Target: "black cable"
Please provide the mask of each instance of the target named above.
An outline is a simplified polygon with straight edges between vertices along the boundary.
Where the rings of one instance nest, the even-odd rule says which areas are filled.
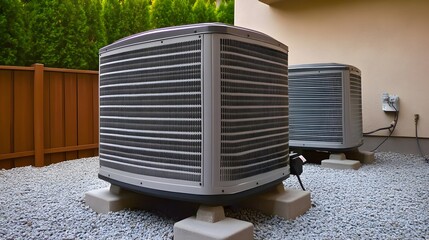
[[[364,132],[363,134],[364,136],[372,134],[383,130],[387,130],[391,131],[392,127],[393,129],[394,124],[389,125],[391,126],[379,128],[369,132]],[[389,103],[390,106],[394,108],[396,113],[398,113],[397,109],[395,108],[393,104]],[[395,114],[395,118],[396,120],[396,116]]]
[[[296,175],[300,185],[303,191],[306,191],[303,185],[299,175]]]
[[[388,140],[393,133],[394,128],[392,131],[390,131],[389,135],[376,147],[370,152],[373,152],[375,151]]]
[[[418,135],[418,118],[416,118],[415,121],[415,136],[419,152],[422,158],[424,158],[427,163],[429,163],[429,158],[426,158],[421,148],[421,147]]]
[[[391,130],[389,128],[390,133],[389,134],[377,147],[372,150],[373,153],[375,151],[388,140],[393,133],[397,125],[399,113],[395,106],[394,105],[389,103],[390,106],[393,107],[395,111],[394,124]]]
[[[393,126],[393,124],[388,127],[385,127],[379,128],[375,130],[368,132],[363,133],[363,135],[369,135],[379,131],[386,130],[390,130]]]

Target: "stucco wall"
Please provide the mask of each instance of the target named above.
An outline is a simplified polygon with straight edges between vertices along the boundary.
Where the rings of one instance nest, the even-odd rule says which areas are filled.
[[[235,0],[235,25],[254,29],[265,33],[288,45],[290,51],[289,64],[332,62],[351,64],[359,68],[362,72],[363,110],[364,132],[389,125],[394,116],[381,111],[381,96],[383,92],[400,95],[400,109],[398,125],[393,136],[414,137],[414,113],[420,114],[419,128],[419,136],[429,138],[429,1],[425,0],[305,0],[284,0],[269,6],[257,0]]]

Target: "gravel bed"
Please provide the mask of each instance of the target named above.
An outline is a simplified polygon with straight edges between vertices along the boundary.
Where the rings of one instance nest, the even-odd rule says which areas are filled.
[[[323,168],[314,164],[304,165],[304,172],[301,176],[304,186],[311,191],[313,206],[308,212],[294,220],[285,220],[281,217],[265,215],[257,211],[248,209],[227,209],[225,215],[254,223],[254,239],[429,239],[429,165],[419,156],[394,153],[376,153],[376,160],[374,164],[365,165],[358,170],[335,170]],[[41,168],[25,167],[8,170],[0,170],[0,239],[173,239],[173,219],[151,212],[139,210],[126,210],[105,214],[97,214],[84,204],[84,192],[108,186],[107,182],[97,179],[98,157],[68,161]],[[284,181],[285,187],[300,188],[295,175]]]

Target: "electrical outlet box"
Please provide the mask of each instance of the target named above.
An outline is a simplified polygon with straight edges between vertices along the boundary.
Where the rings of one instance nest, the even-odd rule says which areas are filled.
[[[386,112],[394,112],[399,111],[399,97],[396,95],[391,95],[387,93],[383,93],[382,96],[382,110]]]

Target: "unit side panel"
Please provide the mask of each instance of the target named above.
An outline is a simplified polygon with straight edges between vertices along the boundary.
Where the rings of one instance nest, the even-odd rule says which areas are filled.
[[[219,35],[217,40],[220,44],[220,87],[221,131],[220,140],[221,144],[219,176],[220,186],[227,187],[228,191],[236,191],[240,188],[254,188],[281,178],[286,178],[289,173],[288,164],[289,159],[288,130],[288,58],[287,51],[275,46],[239,37]]]
[[[360,72],[350,71],[349,74],[349,79],[350,89],[349,93],[350,97],[350,121],[349,125],[350,137],[348,141],[348,145],[352,147],[356,147],[363,144],[363,131],[362,108],[362,95],[361,80],[361,76]]]
[[[305,147],[322,146],[326,147],[340,145],[344,143],[343,134],[343,76],[342,71],[328,71],[330,70],[320,71],[311,70],[305,71],[289,72],[290,134],[290,143],[292,147]]]
[[[183,37],[156,41],[101,53],[100,61],[100,175],[118,181],[133,185],[160,190],[182,192],[193,192],[189,188],[200,187],[203,176],[202,168],[202,44],[200,36]]]
[[[358,69],[344,65],[335,65],[342,69],[334,70],[330,70],[315,66],[311,67],[302,64],[301,68],[296,67],[289,73],[290,111],[290,143],[292,147],[299,147],[319,149],[334,149],[338,150],[355,148],[362,144],[362,112],[361,89],[361,75]]]

